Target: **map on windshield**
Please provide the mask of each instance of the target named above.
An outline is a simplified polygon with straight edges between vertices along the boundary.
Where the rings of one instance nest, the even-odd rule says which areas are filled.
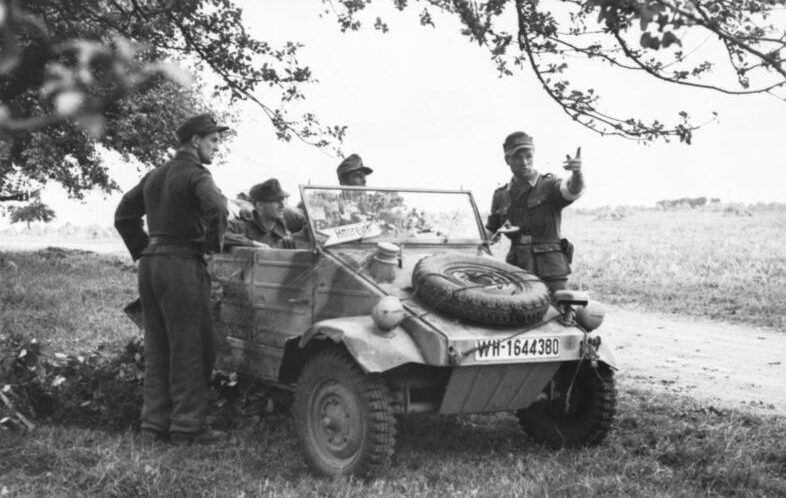
[[[431,191],[301,186],[305,210],[319,244],[327,246],[349,242],[374,243],[384,241],[398,243],[431,243],[466,242],[476,243],[483,240],[484,234],[470,193],[463,191]]]

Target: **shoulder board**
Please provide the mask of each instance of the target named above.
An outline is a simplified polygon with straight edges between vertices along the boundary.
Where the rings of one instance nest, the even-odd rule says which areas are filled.
[[[495,192],[503,190],[507,188],[508,186],[508,184],[503,184],[499,186],[495,189]]]

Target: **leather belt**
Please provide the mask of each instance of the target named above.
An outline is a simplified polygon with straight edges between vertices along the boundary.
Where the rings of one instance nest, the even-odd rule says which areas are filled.
[[[149,245],[162,245],[186,247],[198,250],[200,249],[200,244],[184,238],[171,236],[151,236],[149,240]]]
[[[511,241],[511,246],[531,246],[535,250],[539,249],[560,250],[561,246],[560,240],[542,241],[544,240],[534,241],[532,236],[528,235],[519,235],[514,237]]]
[[[532,236],[528,235],[516,234],[511,239],[511,245],[530,245],[533,243]]]

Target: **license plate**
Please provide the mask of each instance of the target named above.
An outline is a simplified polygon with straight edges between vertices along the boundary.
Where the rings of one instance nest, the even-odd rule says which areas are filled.
[[[480,340],[476,342],[475,361],[492,361],[518,359],[549,358],[559,357],[560,339],[557,337],[518,337],[505,340]]]

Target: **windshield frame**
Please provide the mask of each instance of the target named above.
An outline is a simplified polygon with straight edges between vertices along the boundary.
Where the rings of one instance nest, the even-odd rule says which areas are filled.
[[[456,194],[467,195],[472,209],[480,238],[468,238],[449,240],[440,243],[433,240],[419,240],[415,238],[402,240],[396,243],[411,245],[421,245],[482,244],[488,242],[488,236],[472,192],[468,190],[458,189],[414,188],[408,187],[404,188],[360,186],[299,184],[298,188],[310,237],[316,247],[327,249],[332,246],[325,247],[316,236],[316,232],[312,218],[308,212],[308,207],[305,202],[305,190],[341,190],[352,191],[413,193]],[[347,242],[353,244],[375,244],[377,243],[361,239]]]

